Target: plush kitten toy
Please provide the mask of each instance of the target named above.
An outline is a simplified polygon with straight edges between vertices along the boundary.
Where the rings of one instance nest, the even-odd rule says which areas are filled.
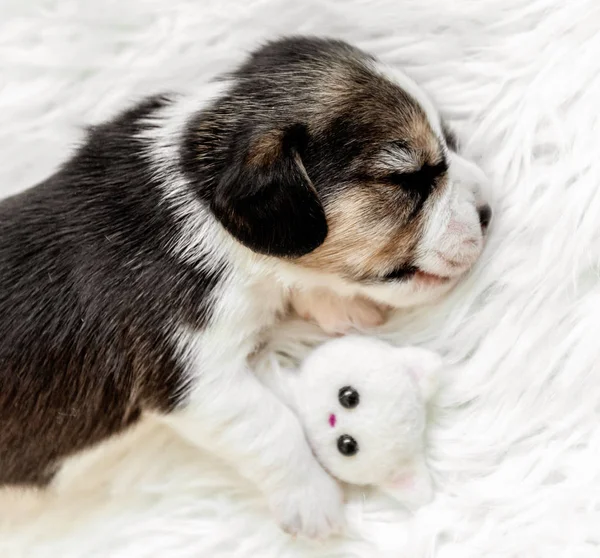
[[[412,508],[430,501],[433,496],[432,483],[424,458],[424,434],[426,423],[426,404],[435,391],[437,375],[442,365],[440,357],[431,351],[417,348],[398,348],[374,338],[359,336],[346,336],[325,343],[314,350],[304,361],[298,371],[285,370],[265,378],[266,382],[299,416],[316,457],[331,475],[349,484],[375,486]]]

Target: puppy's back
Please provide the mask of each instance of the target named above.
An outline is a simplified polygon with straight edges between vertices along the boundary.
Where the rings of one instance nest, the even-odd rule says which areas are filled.
[[[0,425],[0,483],[46,483],[61,459],[126,427],[137,420],[144,409],[168,410],[177,404],[185,378],[177,357],[174,337],[166,324],[184,323],[200,328],[206,319],[206,296],[219,277],[185,265],[169,255],[167,247],[175,234],[176,222],[161,204],[159,188],[139,136],[145,118],[168,101],[156,97],[119,116],[114,121],[91,130],[87,141],[53,177],[28,191],[0,202]]]

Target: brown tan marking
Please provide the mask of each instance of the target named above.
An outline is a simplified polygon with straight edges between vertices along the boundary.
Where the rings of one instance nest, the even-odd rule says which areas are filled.
[[[409,264],[411,255],[418,240],[421,225],[419,216],[407,222],[408,215],[407,204],[398,203],[398,193],[387,192],[397,187],[379,184],[368,187],[355,187],[324,204],[328,220],[329,232],[325,241],[319,248],[297,260],[300,265],[333,273],[338,273],[349,278],[358,279],[380,276],[388,271],[405,263]]]
[[[262,134],[256,139],[251,144],[246,161],[247,164],[258,167],[266,167],[274,163],[281,154],[283,136],[283,132],[279,130],[271,130]]]

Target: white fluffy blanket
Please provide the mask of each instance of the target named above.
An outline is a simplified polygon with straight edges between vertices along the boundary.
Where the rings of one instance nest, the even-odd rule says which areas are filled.
[[[340,557],[544,557],[600,557],[600,6],[596,0],[279,0],[0,0],[0,195],[26,187],[50,173],[82,134],[83,125],[101,120],[142,94],[197,83],[232,65],[257,41],[283,33],[327,34],[345,38],[404,68],[428,89],[464,141],[466,153],[478,159],[492,179],[496,218],[484,257],[470,278],[438,308],[399,315],[380,333],[398,343],[423,345],[441,351],[453,366],[447,372],[430,430],[430,462],[437,488],[436,500],[413,516],[371,495],[352,495],[348,508],[350,528],[346,538],[321,544],[294,541],[278,531],[255,490],[208,456],[203,456],[166,431],[151,426],[115,444],[110,456],[82,467],[80,477],[57,495],[0,494],[0,556],[5,557],[109,558]],[[307,349],[300,341],[316,334],[310,327],[295,325],[280,331],[274,343],[299,355]]]

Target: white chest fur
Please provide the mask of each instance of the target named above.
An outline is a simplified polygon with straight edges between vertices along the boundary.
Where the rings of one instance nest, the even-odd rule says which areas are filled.
[[[206,379],[217,377],[227,382],[228,376],[238,374],[241,368],[245,368],[248,355],[254,350],[260,333],[263,329],[272,325],[285,309],[286,299],[284,287],[274,279],[265,280],[264,276],[259,280],[246,280],[233,277],[227,280],[215,295],[213,311],[209,326],[203,331],[182,331],[179,343],[182,356],[186,363],[187,372],[191,381],[188,405],[193,406],[203,404],[207,396]]]

